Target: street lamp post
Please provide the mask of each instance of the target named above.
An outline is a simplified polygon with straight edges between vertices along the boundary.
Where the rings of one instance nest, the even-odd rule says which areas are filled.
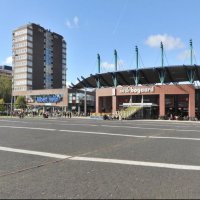
[[[11,86],[11,105],[10,114],[12,118],[13,108],[13,93],[14,79],[14,69],[15,57],[19,55],[18,54],[14,54],[14,61],[12,63],[12,73]]]
[[[10,115],[12,119],[13,107],[13,80],[14,82],[13,77],[13,70],[12,68],[12,73],[11,86],[11,102]]]
[[[84,116],[87,116],[87,92],[85,87],[85,92],[84,105]]]

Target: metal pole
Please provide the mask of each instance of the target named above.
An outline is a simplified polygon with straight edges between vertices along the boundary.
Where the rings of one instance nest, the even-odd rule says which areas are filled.
[[[163,48],[163,44],[161,41],[161,62],[162,70],[160,76],[162,85],[164,82],[164,53]]]
[[[193,48],[192,39],[190,39],[190,62],[192,66],[193,64]]]
[[[13,78],[14,80],[13,75],[13,70],[12,68],[12,73],[11,86],[11,102],[10,115],[12,119],[13,107],[13,80],[14,82]]]
[[[98,73],[100,73],[100,56],[101,55],[97,54],[98,64]]]
[[[163,54],[164,56],[163,49],[163,43],[161,41],[161,64],[162,68],[164,65],[164,61],[163,56],[164,58]]]
[[[85,87],[85,92],[84,105],[84,116],[87,116],[87,92]]]
[[[98,64],[98,72],[100,75],[100,56],[101,55],[97,54]],[[97,87],[100,88],[100,79],[98,75],[97,82]]]
[[[137,46],[135,47],[136,53],[136,77],[135,80],[136,78],[135,82],[137,86],[138,84],[138,62],[139,64],[138,59],[138,47]]]
[[[117,52],[118,51],[114,50],[115,62],[115,71],[117,71]]]
[[[136,53],[136,69],[138,69],[138,62],[139,64],[138,59],[138,47],[137,46],[135,47]]]

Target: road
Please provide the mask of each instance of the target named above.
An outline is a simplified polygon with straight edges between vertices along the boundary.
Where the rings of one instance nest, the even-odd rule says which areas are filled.
[[[200,192],[199,188],[200,182],[200,122],[152,121],[108,121],[89,119],[25,119],[6,119],[0,118],[0,199],[24,198],[57,199],[69,198],[74,199],[108,199],[117,198],[158,199],[165,198],[181,199],[185,198],[190,199],[200,197]]]

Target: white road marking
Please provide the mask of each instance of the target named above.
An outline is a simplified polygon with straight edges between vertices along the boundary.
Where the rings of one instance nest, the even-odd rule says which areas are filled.
[[[101,132],[97,132],[83,131],[69,130],[60,130],[58,131],[63,132],[78,133],[84,133],[88,134],[103,135],[117,136],[126,137],[132,137],[141,138],[145,138],[148,136],[135,135],[131,135],[121,134],[109,133]]]
[[[34,151],[30,150],[19,149],[4,147],[0,147],[1,152],[2,151],[5,151],[19,153],[25,154],[36,155],[40,156],[49,157],[61,159],[65,159],[70,157],[70,156],[58,154],[49,153],[45,152]]]
[[[19,121],[7,120],[0,120],[0,122],[13,122],[22,123],[26,123],[26,124],[31,122]]]
[[[120,134],[109,133],[101,132],[95,132],[83,131],[67,130],[58,130],[62,132],[79,133],[93,134],[98,135],[106,135],[115,136],[124,137],[139,138],[143,138],[158,139],[165,139],[184,140],[199,141],[200,141],[200,138],[194,138],[178,137],[173,137],[157,136],[146,136],[136,135]]]
[[[122,137],[139,138],[156,139],[164,139],[185,140],[196,141],[200,141],[200,138],[195,138],[179,137],[173,137],[157,136],[149,135],[151,136],[137,135],[121,134],[110,133],[102,132],[95,132],[87,131],[71,130],[62,130],[50,129],[42,128],[26,127],[9,126],[0,126],[0,128],[4,128],[19,129],[37,130],[48,131],[58,131],[62,132],[77,133],[83,133],[87,134],[102,135],[115,136]],[[190,132],[193,130],[189,130]],[[195,129],[194,131],[196,131]]]
[[[200,132],[200,130],[194,130],[192,129],[193,130],[186,129],[184,130],[180,129],[182,130],[178,129],[169,129],[155,128],[146,127],[145,129],[145,127],[133,126],[120,126],[106,125],[100,125],[104,127],[116,128],[120,127],[123,128],[121,127],[125,128],[132,129],[150,130],[148,129],[153,130],[170,131],[185,132]]]
[[[66,126],[64,125],[69,126],[69,125],[76,126],[93,126],[95,127],[100,125],[88,124],[79,124],[81,123],[77,124],[79,123],[73,124],[69,122],[71,121],[55,121],[58,123],[54,123],[44,122],[34,121],[35,123],[33,124],[42,124],[46,125],[47,124],[53,125],[55,124],[61,126]],[[31,123],[32,125],[33,123],[32,121],[26,122],[28,121],[24,122],[26,121],[21,121],[5,120],[0,120],[0,122],[12,122],[17,123],[15,122],[20,123],[24,123],[29,124]]]
[[[101,162],[106,163],[121,164],[126,165],[143,166],[151,167],[166,168],[171,169],[188,170],[196,170],[200,171],[200,166],[188,165],[171,164],[167,163],[148,162],[139,161],[125,160],[112,159],[102,158],[101,158],[83,157],[71,157],[70,160],[74,160],[94,162]]]
[[[196,141],[200,141],[200,138],[193,138],[179,137],[172,137],[158,136],[148,136],[148,138],[157,139],[166,139],[181,140],[187,140]]]
[[[148,129],[155,130],[165,130],[170,131],[174,131],[177,129],[167,129],[153,128],[148,127],[144,128],[146,127],[132,126],[119,126],[115,125],[117,126],[109,125],[100,125],[104,127],[116,128],[120,128],[118,127],[123,128],[121,127],[125,128],[134,129],[139,129],[144,130],[142,129],[146,130],[150,130]]]
[[[5,128],[18,129],[23,129],[34,130],[38,130],[51,131],[56,131],[56,129],[52,129],[42,128],[28,127],[24,127],[12,126],[0,126],[0,128]]]
[[[127,125],[125,124],[130,125],[145,126],[151,126],[160,127],[167,126],[165,127],[170,126],[170,128],[173,124],[167,124],[161,123],[163,124],[159,123],[161,124],[153,123],[122,123],[122,125]],[[184,124],[178,123],[180,124],[174,124],[175,126],[176,128],[183,127],[189,127],[193,124]],[[197,126],[198,125],[199,127],[199,124],[194,124]]]
[[[101,158],[87,157],[83,157],[75,156],[75,157],[67,155],[59,154],[55,154],[51,153],[28,150],[11,148],[5,147],[0,147],[0,151],[4,151],[18,153],[32,155],[36,155],[46,157],[48,157],[60,159],[67,159],[75,161],[79,161],[98,162],[104,163],[119,164],[125,165],[140,166],[148,167],[165,168],[169,169],[188,170],[196,170],[200,171],[200,166],[190,165],[185,165],[166,163],[149,162],[139,161],[127,160],[115,159]]]
[[[70,124],[57,124],[55,125],[66,126],[94,126],[95,127],[100,125],[87,124],[74,124],[68,123]]]

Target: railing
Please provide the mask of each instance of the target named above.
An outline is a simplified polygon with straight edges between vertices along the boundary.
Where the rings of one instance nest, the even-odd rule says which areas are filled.
[[[123,119],[129,119],[136,113],[142,109],[144,107],[136,106],[130,106],[125,109],[120,111],[119,112],[119,117],[121,117]]]

